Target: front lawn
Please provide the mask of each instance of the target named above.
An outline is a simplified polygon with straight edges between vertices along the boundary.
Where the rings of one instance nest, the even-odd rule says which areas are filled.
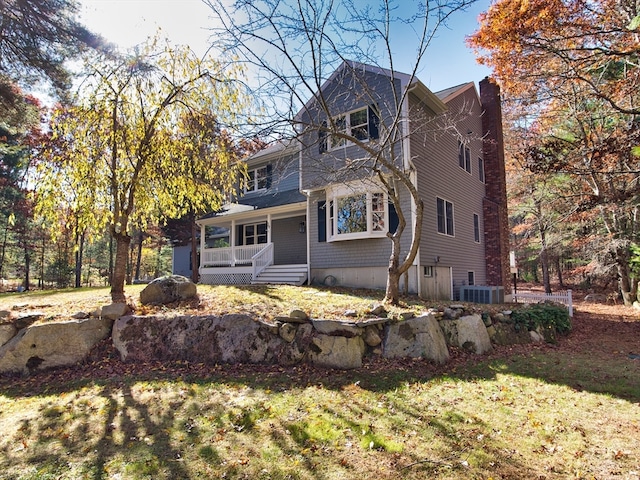
[[[0,479],[312,479],[519,479],[523,478],[548,479],[640,479],[640,362],[628,354],[640,352],[640,322],[627,311],[592,314],[579,305],[570,336],[561,338],[558,345],[501,347],[486,357],[453,351],[451,363],[439,368],[422,360],[368,360],[362,370],[346,372],[300,367],[203,365],[182,363],[145,365],[123,364],[106,342],[81,366],[41,373],[29,378],[0,377]],[[296,304],[317,317],[350,309],[361,312],[380,299],[373,295],[297,288]],[[236,308],[268,312],[286,311],[291,305],[286,289],[272,287],[254,292],[245,290]],[[69,298],[69,306],[53,293],[18,297],[0,296],[0,309],[27,302],[49,312],[84,309],[81,297]],[[214,288],[199,301],[224,310],[235,301],[230,289],[217,303]],[[86,306],[94,305],[104,293],[100,290],[87,292]],[[313,304],[302,304],[307,297],[323,299]],[[71,290],[58,295],[80,295]],[[192,304],[180,308],[200,309]]]

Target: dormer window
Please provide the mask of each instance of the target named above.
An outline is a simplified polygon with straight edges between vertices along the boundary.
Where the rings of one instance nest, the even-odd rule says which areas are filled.
[[[370,106],[361,108],[333,118],[333,123],[337,132],[343,133],[360,141],[366,141],[379,138],[379,116],[375,107]],[[353,144],[345,138],[334,134],[329,134],[325,131],[321,130],[319,132],[320,153]],[[326,127],[327,123],[324,121],[322,125]]]

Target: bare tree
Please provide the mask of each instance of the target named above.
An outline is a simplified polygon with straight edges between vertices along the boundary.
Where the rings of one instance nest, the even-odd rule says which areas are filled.
[[[252,120],[260,127],[262,136],[297,139],[302,146],[305,164],[303,185],[346,183],[352,180],[367,178],[383,189],[398,215],[397,227],[386,234],[391,241],[385,302],[398,303],[400,279],[413,263],[418,251],[422,230],[423,202],[415,186],[412,159],[403,158],[403,142],[409,133],[407,104],[410,91],[420,85],[415,75],[427,63],[427,49],[436,33],[453,14],[471,5],[476,0],[459,0],[419,3],[384,0],[369,2],[350,0],[237,0],[231,7],[223,0],[205,0],[216,16],[214,36],[224,49],[234,51],[242,62],[246,62],[253,80],[249,85],[262,107]],[[375,135],[365,134],[345,119],[344,112],[357,105],[367,105],[370,125],[375,125]],[[423,112],[424,122],[415,122],[425,131],[443,127],[441,120],[433,121],[441,111],[437,109]],[[394,52],[414,51],[413,60],[397,69]],[[402,236],[411,222],[412,241],[401,243]],[[316,154],[319,150],[325,153],[320,160]],[[350,146],[339,151],[334,146]]]

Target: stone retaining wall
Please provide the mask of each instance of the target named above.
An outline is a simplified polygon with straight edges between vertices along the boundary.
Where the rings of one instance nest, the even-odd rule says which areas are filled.
[[[519,332],[514,327],[507,311],[492,315],[468,312],[461,306],[454,305],[442,311],[431,310],[418,317],[407,315],[400,319],[374,318],[358,321],[311,320],[304,312],[294,311],[269,323],[244,315],[204,316],[126,316],[124,309],[106,308],[99,317],[32,325],[28,322],[1,322],[0,373],[19,372],[26,374],[49,367],[73,364],[83,359],[97,342],[111,334],[113,341],[123,360],[135,362],[180,360],[202,363],[262,363],[288,365],[307,363],[326,368],[352,369],[361,367],[364,356],[379,355],[388,358],[410,357],[423,358],[438,363],[446,363],[449,358],[448,347],[454,346],[480,354],[490,351],[493,344],[525,343],[546,340],[536,332]]]

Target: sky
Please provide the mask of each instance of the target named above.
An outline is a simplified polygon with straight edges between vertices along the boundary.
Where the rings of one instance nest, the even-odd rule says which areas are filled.
[[[140,44],[160,28],[164,36],[168,37],[173,43],[189,45],[195,51],[199,53],[204,52],[208,43],[209,33],[206,28],[212,25],[210,8],[199,0],[81,0],[81,22],[91,30],[123,48],[128,48]],[[440,29],[438,36],[430,46],[423,67],[417,76],[432,92],[471,81],[477,82],[491,74],[489,69],[476,63],[473,52],[464,44],[464,39],[478,28],[477,16],[488,8],[490,0],[479,0],[465,12],[458,12],[449,24],[449,29]],[[398,52],[399,61],[398,65],[402,65],[402,52]]]

